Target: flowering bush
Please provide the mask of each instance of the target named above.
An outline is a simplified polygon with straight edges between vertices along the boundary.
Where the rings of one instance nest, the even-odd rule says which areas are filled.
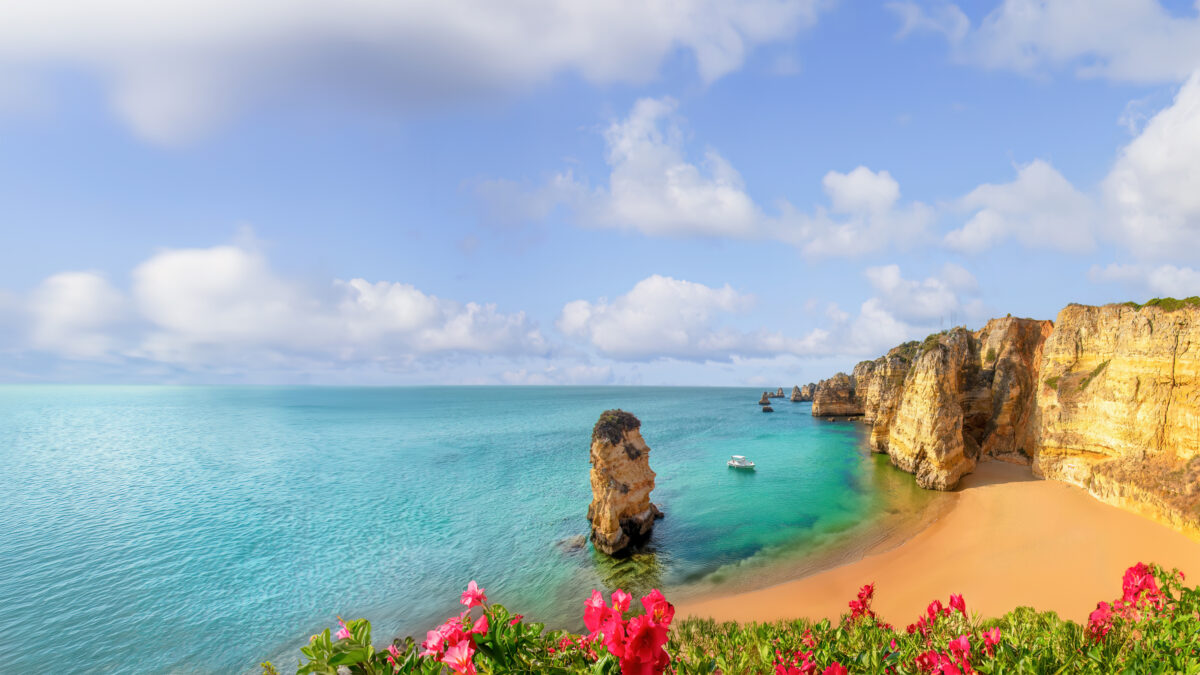
[[[901,631],[880,620],[872,609],[875,584],[863,585],[839,622],[801,620],[763,624],[717,623],[711,620],[689,619],[673,624],[675,609],[657,589],[640,599],[641,610],[630,613],[634,598],[618,589],[607,600],[595,590],[582,608],[586,635],[546,630],[541,624],[527,623],[498,604],[489,604],[485,592],[472,581],[462,596],[463,611],[427,633],[424,641],[398,640],[377,652],[371,643],[370,624],[362,619],[340,623],[332,637],[329,629],[311,639],[297,673],[333,675],[524,673],[590,673],[597,675],[721,674],[832,675],[871,673],[962,675],[981,673],[1200,673],[1200,589],[1184,587],[1182,573],[1140,563],[1125,571],[1120,598],[1099,603],[1084,626],[1058,618],[1055,614],[1021,607],[999,618],[982,620],[969,614],[965,598],[952,593],[944,605],[938,598]],[[275,673],[269,662],[263,672]]]

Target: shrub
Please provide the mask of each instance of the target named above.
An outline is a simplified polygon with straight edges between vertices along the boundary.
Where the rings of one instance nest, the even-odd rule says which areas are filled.
[[[656,589],[642,599],[643,613],[627,618],[631,597],[619,590],[612,592],[610,604],[595,590],[583,609],[587,635],[545,631],[541,624],[526,624],[499,605],[489,603],[473,581],[462,598],[468,609],[427,634],[419,653],[413,639],[397,640],[378,653],[370,644],[370,625],[363,619],[342,623],[334,641],[327,630],[311,639],[297,673],[362,675],[463,673],[588,673],[595,675],[723,674],[834,675],[849,673],[1200,673],[1200,588],[1185,587],[1183,573],[1140,563],[1125,571],[1119,598],[1099,602],[1084,626],[1024,606],[992,620],[969,614],[967,600],[953,593],[945,604],[934,599],[914,621],[901,631],[880,620],[871,608],[875,584],[863,586],[839,622],[802,620],[743,624],[691,618],[672,625],[674,609]],[[474,606],[482,609],[478,619],[470,616]],[[264,673],[275,672],[270,663],[263,663]]]
[[[1192,296],[1182,299],[1177,299],[1172,297],[1158,298],[1154,298],[1144,303],[1140,304],[1130,301],[1121,304],[1131,307],[1137,311],[1144,307],[1157,307],[1168,312],[1172,312],[1187,307],[1200,307],[1200,296]]]
[[[1061,376],[1053,376],[1045,379],[1045,383],[1048,387],[1052,389],[1057,391],[1059,382]]]
[[[989,348],[986,354],[986,362],[991,363],[995,361],[997,357],[996,352],[994,348],[989,347]]]
[[[1080,383],[1078,387],[1078,391],[1083,391],[1090,383],[1093,380],[1102,372],[1103,372],[1110,362],[1109,360],[1105,360],[1094,368]]]

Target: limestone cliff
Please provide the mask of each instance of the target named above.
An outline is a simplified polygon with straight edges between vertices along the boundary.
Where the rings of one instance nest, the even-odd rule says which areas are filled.
[[[610,555],[618,555],[649,538],[656,518],[661,518],[662,514],[656,506],[650,502],[650,494],[654,487],[656,474],[649,468],[649,450],[640,433],[640,421],[632,414],[618,409],[605,411],[594,426],[590,454],[591,470],[590,475],[593,497],[587,516],[592,528],[591,536],[597,550]]]
[[[810,383],[800,387],[800,397],[801,401],[813,401],[814,399],[816,388],[817,387],[816,383]]]
[[[838,373],[833,377],[818,383],[813,399],[812,416],[844,417],[857,417],[863,414],[862,404],[857,397],[854,378],[843,373]]]
[[[1185,304],[1170,311],[1160,306],[1111,305],[1100,307],[1070,305],[1059,312],[1054,331],[1044,346],[1037,390],[1037,445],[1033,465],[1035,474],[1079,485],[1104,501],[1136,510],[1177,528],[1200,533],[1200,307]]]
[[[899,346],[878,359],[858,363],[850,377],[842,374],[821,383],[814,402],[814,415],[829,414],[821,408],[853,412],[856,407],[871,426],[871,448],[888,454],[895,465],[916,475],[917,483],[927,488],[950,489],[984,457],[1031,465],[1037,475],[1078,485],[1102,500],[1139,512],[1200,537],[1200,297],[1183,301],[1157,300],[1145,305],[1067,306],[1054,322],[1007,317],[992,320],[975,333],[960,328]]]

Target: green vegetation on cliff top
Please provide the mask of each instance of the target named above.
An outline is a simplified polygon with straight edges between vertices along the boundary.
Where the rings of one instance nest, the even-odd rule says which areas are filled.
[[[1140,304],[1130,301],[1121,304],[1139,310],[1145,307],[1156,307],[1168,312],[1175,311],[1187,307],[1200,307],[1200,296],[1193,296],[1182,299],[1177,299],[1172,297],[1158,298],[1154,298],[1144,303]]]

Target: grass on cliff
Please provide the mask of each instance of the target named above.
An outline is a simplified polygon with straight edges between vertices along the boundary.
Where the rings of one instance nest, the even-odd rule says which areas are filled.
[[[1193,296],[1182,299],[1177,299],[1172,297],[1160,298],[1155,298],[1141,304],[1130,301],[1122,304],[1139,310],[1145,307],[1156,307],[1168,312],[1172,312],[1187,307],[1200,307],[1200,296]]]
[[[1078,391],[1082,391],[1109,365],[1110,360],[1105,360],[1094,368],[1080,383],[1078,387]]]
[[[1061,376],[1054,376],[1052,377],[1046,378],[1045,383],[1050,389],[1057,391],[1059,382]]]

